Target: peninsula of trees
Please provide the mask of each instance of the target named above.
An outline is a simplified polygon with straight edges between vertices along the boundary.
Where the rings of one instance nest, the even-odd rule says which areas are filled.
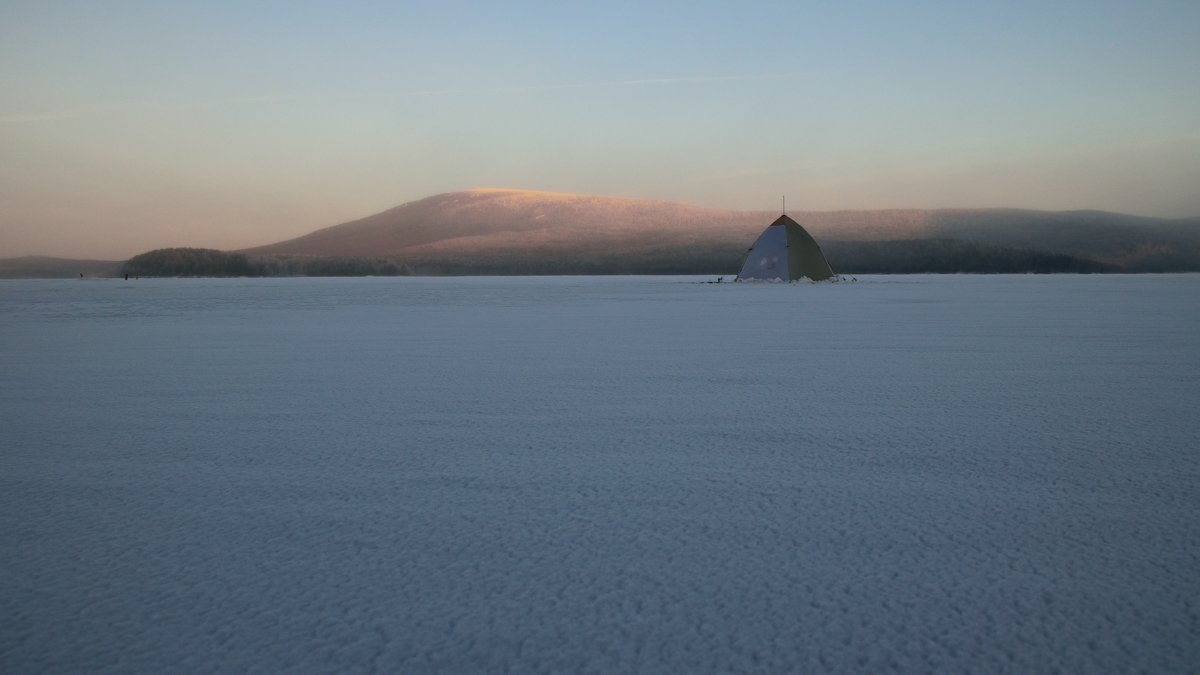
[[[391,260],[362,257],[298,257],[257,255],[200,248],[165,248],[140,254],[125,262],[119,269],[121,275],[155,277],[263,277],[286,276],[395,276],[409,273],[406,267]]]

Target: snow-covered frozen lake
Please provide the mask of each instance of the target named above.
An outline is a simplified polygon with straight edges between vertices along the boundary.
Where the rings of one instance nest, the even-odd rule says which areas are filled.
[[[1200,662],[1200,275],[871,277],[836,285],[706,284],[680,277],[3,281],[0,294],[0,672],[732,672],[1183,672]]]

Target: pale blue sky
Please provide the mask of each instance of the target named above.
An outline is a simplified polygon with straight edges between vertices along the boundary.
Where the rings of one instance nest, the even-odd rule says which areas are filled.
[[[1007,206],[1054,209],[1092,208],[1161,216],[1200,216],[1200,2],[606,2],[583,6],[557,2],[14,2],[0,0],[0,257],[33,253],[118,259],[157,246],[242,247],[290,237],[443,191],[496,186],[667,199],[717,207],[774,209],[785,192],[793,209]]]

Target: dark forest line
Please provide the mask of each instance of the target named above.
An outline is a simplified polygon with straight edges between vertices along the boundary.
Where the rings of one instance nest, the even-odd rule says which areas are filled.
[[[132,258],[119,269],[121,274],[152,277],[208,276],[223,277],[305,276],[489,275],[618,275],[622,274],[735,275],[741,266],[744,251],[733,252],[723,246],[694,246],[683,248],[655,248],[629,253],[594,252],[586,256],[534,251],[491,258],[477,255],[452,256],[443,254],[436,258],[401,261],[382,259],[325,257],[280,257],[224,252],[208,249],[159,249]],[[872,242],[836,241],[826,243],[825,253],[836,272],[852,274],[977,273],[1099,273],[1124,271],[1118,266],[1066,255],[954,240],[905,240]]]
[[[309,257],[265,256],[198,248],[167,248],[147,252],[133,257],[120,266],[118,275],[154,277],[275,277],[298,276],[328,277],[341,276],[398,276],[410,273],[407,267],[392,260],[357,257]]]

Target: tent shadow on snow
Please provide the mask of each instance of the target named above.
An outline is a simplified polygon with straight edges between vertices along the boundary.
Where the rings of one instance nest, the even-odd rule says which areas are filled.
[[[736,280],[796,281],[802,278],[817,281],[836,279],[832,269],[814,238],[798,223],[786,215],[781,215],[777,220],[767,227],[750,248]]]

